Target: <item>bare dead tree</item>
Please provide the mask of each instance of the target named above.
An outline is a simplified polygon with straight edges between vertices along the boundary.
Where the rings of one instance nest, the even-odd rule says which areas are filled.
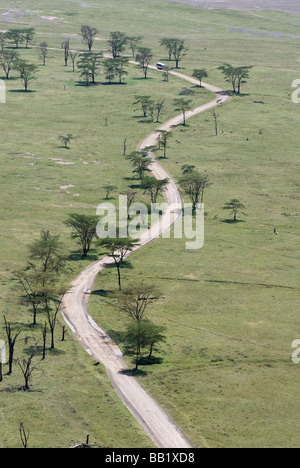
[[[68,64],[68,60],[70,53],[70,40],[69,38],[62,42],[61,47],[64,51],[65,66],[69,65]]]
[[[92,50],[93,44],[97,35],[99,31],[96,28],[88,26],[89,25],[83,25],[81,28],[81,33],[83,44],[84,42],[87,46],[88,44],[89,52],[93,51]]]
[[[8,344],[9,353],[9,357],[8,361],[9,367],[8,375],[12,374],[13,363],[14,359],[14,353],[16,341],[19,336],[21,332],[22,331],[18,331],[14,334],[10,323],[6,321],[6,316],[4,315],[5,330],[6,332]]]
[[[37,344],[36,342],[28,358],[24,358],[17,361],[22,373],[24,378],[25,384],[23,388],[24,391],[29,391],[30,389],[29,385],[32,375],[38,364],[34,365],[33,364],[33,360],[37,352]]]
[[[45,41],[40,44],[40,50],[41,56],[43,60],[43,66],[47,65],[46,64],[46,60],[48,53],[48,46],[47,41],[46,43]]]
[[[49,297],[52,292],[53,291],[45,291],[44,294],[44,308],[46,317],[50,328],[51,338],[51,349],[55,349],[54,336],[55,328],[56,326],[58,313],[60,309],[60,305],[62,300],[63,295],[62,295],[59,300],[57,297],[53,298]],[[51,307],[51,303],[52,301],[52,305]]]
[[[75,72],[75,67],[76,59],[78,55],[79,52],[77,51],[69,51],[69,55],[72,61],[73,68],[73,72]]]

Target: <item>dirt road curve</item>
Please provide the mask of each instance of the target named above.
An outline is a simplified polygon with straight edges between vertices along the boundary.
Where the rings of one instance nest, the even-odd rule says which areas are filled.
[[[61,308],[64,319],[78,338],[81,344],[89,354],[104,365],[111,379],[113,385],[120,398],[157,446],[161,448],[192,448],[191,444],[176,425],[157,403],[140,385],[136,379],[130,375],[119,348],[110,338],[92,319],[88,313],[88,300],[98,273],[108,265],[113,263],[113,259],[106,257],[93,264],[80,274],[71,285],[70,289],[63,299]],[[173,225],[181,215],[182,202],[179,190],[171,176],[154,160],[151,168],[155,177],[159,179],[167,178],[171,179],[164,197],[170,209],[161,218],[160,222],[140,237],[140,244],[135,250],[139,249],[159,236]],[[207,84],[202,84],[208,89],[217,94],[217,99],[188,113],[187,118],[191,117],[227,101],[231,98],[220,89]],[[166,130],[171,130],[173,126],[178,125],[184,121],[181,115],[171,120],[159,128]],[[154,145],[157,140],[157,134],[153,133],[140,144],[139,149]],[[175,72],[170,73],[197,85],[197,80]],[[206,445],[204,438],[202,445]]]

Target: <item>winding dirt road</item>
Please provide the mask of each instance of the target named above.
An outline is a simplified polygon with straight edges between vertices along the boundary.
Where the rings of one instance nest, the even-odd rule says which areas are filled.
[[[88,313],[88,302],[97,274],[107,266],[113,264],[114,260],[108,256],[94,263],[80,274],[72,283],[62,302],[61,308],[62,314],[67,324],[76,335],[84,349],[93,357],[104,365],[109,375],[114,388],[122,401],[156,445],[160,448],[192,448],[191,444],[174,422],[150,395],[145,391],[134,377],[130,375],[119,348],[111,339],[92,319]],[[140,243],[134,250],[139,249],[160,236],[167,230],[182,216],[182,200],[178,187],[173,179],[158,162],[153,159],[151,169],[154,176],[158,179],[169,178],[169,183],[164,196],[169,208],[161,218],[159,222],[139,238]],[[186,118],[190,118],[200,113],[224,103],[230,99],[229,95],[219,88],[203,83],[204,87],[217,94],[216,99],[187,113]],[[183,122],[183,117],[180,115],[163,124],[160,129],[168,131]],[[139,150],[157,144],[158,133],[152,133],[139,146]],[[199,84],[194,79],[174,71],[169,73],[193,84]],[[203,438],[203,446],[207,445]]]

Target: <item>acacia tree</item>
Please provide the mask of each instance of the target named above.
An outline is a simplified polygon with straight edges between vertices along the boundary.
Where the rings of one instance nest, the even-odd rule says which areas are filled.
[[[160,42],[161,46],[163,46],[166,50],[168,53],[169,61],[173,60],[172,59],[173,52],[175,43],[176,42],[176,38],[172,38],[164,37]]]
[[[109,58],[105,60],[103,64],[104,66],[104,73],[106,80],[108,80],[109,83],[112,83],[115,77],[116,70],[115,67],[114,59],[110,58]]]
[[[117,186],[109,185],[105,185],[107,186],[103,186],[104,191],[105,189],[106,194],[105,198],[108,199],[111,193],[115,191],[116,189],[117,191]]]
[[[148,355],[148,359],[151,359],[154,350],[158,349],[157,345],[162,342],[166,340],[166,338],[163,334],[165,328],[157,325],[148,320],[143,320],[141,321],[134,321],[129,324],[126,329],[125,337],[126,353],[129,354],[133,354],[135,357],[134,365],[135,363],[135,370],[137,371],[141,362],[141,359],[146,351]]]
[[[159,134],[159,147],[162,146],[164,150],[164,158],[166,158],[167,153],[167,149],[168,141],[172,136],[172,133],[168,131],[164,130],[157,130],[157,131]]]
[[[169,182],[168,178],[160,180],[158,180],[152,177],[145,177],[142,182],[141,187],[144,191],[144,193],[150,194],[151,202],[156,205],[158,197],[164,193]]]
[[[193,211],[195,211],[199,202],[200,196],[201,194],[201,203],[203,203],[204,193],[205,188],[208,186],[208,178],[207,174],[197,172],[199,171],[192,170],[184,175],[184,176],[180,178],[179,183],[180,186],[186,195],[189,196],[192,202],[192,207]]]
[[[11,29],[5,33],[5,39],[9,42],[13,43],[17,49],[18,48],[19,48],[20,43],[23,43],[25,39],[24,34],[24,29]]]
[[[92,83],[95,84],[95,79],[98,74],[99,74],[99,70],[101,63],[100,61],[102,57],[102,53],[88,53],[90,54],[86,54],[87,64],[91,71]]]
[[[186,56],[188,49],[185,45],[185,41],[180,39],[175,39],[173,43],[173,48],[172,53],[174,57],[174,59],[176,63],[176,67],[178,70],[179,66],[179,62]]]
[[[152,101],[150,96],[140,95],[136,95],[135,98],[135,102],[132,104],[135,106],[139,104],[141,106],[144,118],[148,116],[147,115],[148,109],[151,104],[153,104],[153,101]]]
[[[149,150],[145,151],[146,150],[144,150],[140,151],[134,152],[127,156],[127,159],[130,159],[132,164],[134,168],[133,173],[137,175],[140,180],[142,181],[144,177],[146,172],[151,172],[150,168],[149,167],[152,163],[153,162],[151,158],[148,155]]]
[[[30,268],[34,270],[39,275],[39,279],[42,289],[48,285],[52,285],[57,282],[65,267],[65,258],[63,254],[63,245],[61,244],[59,235],[51,235],[49,231],[42,230],[39,239],[33,241],[28,247],[29,253],[29,259],[28,263]]]
[[[33,81],[37,79],[35,73],[39,67],[34,64],[28,63],[27,61],[23,60],[18,60],[15,64],[14,68],[18,71],[20,75],[20,79],[23,81],[25,92],[27,92],[29,87],[29,84]]]
[[[127,43],[129,44],[130,50],[131,48],[133,58],[135,58],[135,53],[137,49],[139,43],[142,41],[143,37],[141,36],[130,36],[132,37],[127,37]]]
[[[189,109],[190,111],[192,100],[188,100],[183,98],[178,98],[180,99],[174,99],[175,112],[176,111],[181,111],[183,115],[183,124],[185,127],[186,123],[186,114]]]
[[[132,190],[129,190],[125,192],[124,191],[123,195],[126,195],[127,201],[127,216],[129,220],[130,218],[130,208],[132,204],[137,193]]]
[[[244,209],[245,207],[242,202],[238,199],[231,199],[231,201],[226,203],[223,208],[225,210],[229,210],[233,216],[234,219],[233,220],[235,223],[237,220],[237,215],[240,209]]]
[[[28,49],[28,44],[32,42],[35,34],[35,29],[33,28],[25,28],[23,31],[24,40],[26,44],[26,49]]]
[[[60,135],[58,138],[58,140],[62,142],[62,143],[66,149],[69,149],[69,145],[72,140],[73,138],[74,140],[74,136],[72,134],[69,134],[65,135]]]
[[[91,52],[96,36],[99,32],[96,28],[88,26],[89,25],[83,25],[81,28],[81,34],[83,43],[84,43],[88,46],[89,52]]]
[[[126,69],[124,68],[128,67],[128,62],[129,60],[125,57],[117,57],[115,60],[115,65],[114,63],[115,68],[115,72],[119,79],[119,84],[122,84],[123,80],[123,79],[128,73]]]
[[[233,90],[233,92],[238,94],[240,96],[241,86],[247,83],[247,79],[249,79],[250,74],[250,70],[254,67],[250,66],[247,66],[235,67],[229,64],[225,64],[217,69],[221,70],[227,82],[231,83]]]
[[[106,249],[109,251],[109,256],[113,258],[114,261],[117,268],[119,290],[121,291],[122,288],[121,283],[121,266],[124,262],[124,260],[127,254],[134,249],[134,247],[138,245],[138,242],[130,238],[107,238],[105,239],[100,239],[97,243],[97,245]]]
[[[113,59],[116,59],[125,49],[125,45],[126,45],[128,41],[128,37],[123,33],[119,31],[115,31],[117,32],[112,32],[110,33],[110,37],[107,42],[109,44]]]
[[[64,223],[67,226],[72,228],[72,232],[71,235],[72,239],[77,239],[82,249],[82,256],[86,257],[91,247],[91,243],[96,236],[96,229],[99,218],[96,216],[79,214],[73,213],[75,214],[70,214]]]
[[[149,66],[153,57],[153,54],[149,48],[148,48],[143,47],[138,49],[138,53],[136,57],[137,62],[139,62],[139,63],[142,68],[144,75],[145,79],[147,79],[148,72]]]
[[[1,50],[3,51],[1,52],[0,53],[0,64],[2,67],[5,73],[7,79],[9,79],[10,74],[11,70],[15,68],[15,65],[19,58],[19,56],[18,52],[14,51]]]
[[[159,99],[159,100],[155,102],[153,108],[154,106],[154,110],[156,113],[156,121],[158,124],[160,116],[163,112],[165,103],[165,99]]]
[[[208,74],[206,70],[204,69],[194,69],[193,75],[192,76],[198,80],[199,80],[200,86],[201,88],[202,86],[202,82],[203,78],[207,78],[208,76]]]
[[[13,278],[22,288],[25,295],[22,299],[22,302],[25,302],[25,304],[31,306],[33,314],[33,325],[36,325],[37,319],[38,308],[41,301],[40,290],[40,272],[38,272],[33,268],[28,268],[28,266],[25,270],[21,270],[13,273]]]
[[[91,52],[90,53],[82,54],[80,57],[78,65],[79,70],[82,72],[80,76],[81,76],[85,77],[86,85],[87,86],[89,86],[89,79],[91,78],[93,84],[95,84],[95,79],[99,72],[99,68],[101,63],[100,60],[103,54],[99,53],[95,53]]]
[[[148,285],[144,283],[140,283],[136,282],[127,286],[120,296],[119,299],[119,306],[122,311],[131,319],[137,322],[141,322],[145,317],[146,309],[155,301],[159,299],[159,293],[152,285]]]

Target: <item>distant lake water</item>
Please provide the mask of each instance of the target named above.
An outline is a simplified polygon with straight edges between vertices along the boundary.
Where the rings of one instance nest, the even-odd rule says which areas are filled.
[[[300,15],[300,0],[166,0],[169,1],[173,1],[178,3],[187,4],[204,8],[209,8],[213,9],[220,8],[224,8],[240,10],[254,10],[258,11],[269,10],[280,11],[288,13]]]

